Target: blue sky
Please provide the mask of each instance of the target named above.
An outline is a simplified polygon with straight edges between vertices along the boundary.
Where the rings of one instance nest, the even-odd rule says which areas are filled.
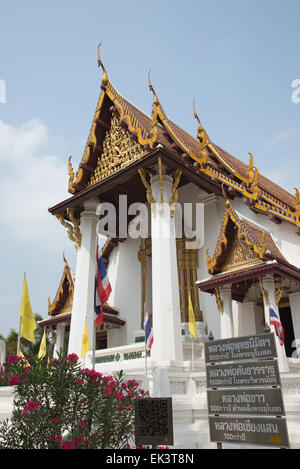
[[[253,152],[255,164],[260,171],[291,191],[298,185],[299,167],[300,105],[292,102],[292,81],[300,77],[299,52],[299,24],[300,4],[298,0],[279,1],[275,0],[188,0],[184,2],[164,0],[148,2],[135,0],[107,2],[102,1],[54,0],[50,2],[30,0],[11,2],[0,0],[0,80],[6,84],[6,103],[0,102],[0,210],[1,222],[0,243],[1,254],[0,273],[0,333],[6,335],[11,327],[17,328],[24,270],[27,274],[33,310],[47,317],[47,298],[55,295],[63,267],[62,252],[75,270],[76,252],[59,222],[47,212],[47,208],[67,197],[67,159],[71,153],[75,169],[81,158],[98,98],[101,74],[97,67],[97,43],[102,40],[101,56],[110,79],[119,92],[147,113],[151,113],[152,97],[148,89],[147,74],[150,67],[152,83],[168,116],[190,133],[196,136],[196,123],[191,109],[194,98],[198,114],[212,140],[242,160],[248,162],[248,152]]]

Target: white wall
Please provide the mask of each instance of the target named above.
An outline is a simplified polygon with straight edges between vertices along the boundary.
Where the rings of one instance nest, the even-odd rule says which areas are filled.
[[[300,352],[299,354],[300,348],[300,292],[289,294],[289,298],[291,310],[294,332],[295,337],[298,356],[300,359]]]
[[[141,313],[141,266],[138,260],[138,252],[140,244],[140,240],[136,240],[129,238],[127,240],[119,244],[112,252],[109,259],[109,264],[107,270],[109,278],[112,288],[112,292],[108,301],[109,305],[119,310],[119,315],[126,320],[126,324],[118,329],[108,330],[108,348],[128,344],[134,342],[134,331],[140,329]]]

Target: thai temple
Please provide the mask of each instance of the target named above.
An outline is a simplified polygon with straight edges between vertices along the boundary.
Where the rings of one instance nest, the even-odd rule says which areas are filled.
[[[63,226],[77,251],[76,266],[70,267],[66,258],[62,257],[62,274],[55,297],[49,300],[49,316],[39,324],[51,330],[55,339],[55,351],[61,351],[68,337],[68,352],[80,355],[85,320],[89,337],[94,346],[82,359],[85,367],[95,366],[96,370],[108,374],[123,370],[127,378],[136,378],[155,397],[172,396],[174,425],[174,448],[215,448],[215,444],[210,442],[208,427],[204,346],[210,336],[220,339],[264,333],[268,326],[275,331],[270,322],[270,306],[279,317],[285,333],[284,344],[275,333],[277,353],[291,447],[300,447],[300,359],[297,354],[297,339],[300,335],[300,197],[297,189],[294,196],[261,174],[254,155],[250,153],[246,164],[212,141],[202,124],[194,105],[195,135],[190,135],[169,119],[149,76],[150,114],[146,114],[120,94],[113,85],[98,53],[98,63],[103,71],[100,94],[79,168],[74,171],[70,157],[68,163],[68,197],[48,210]],[[95,328],[94,303],[97,241],[113,292],[103,307],[103,326]],[[151,349],[146,347],[143,327],[145,308],[150,316],[154,341]],[[193,311],[197,329],[196,339],[189,331],[190,304]]]

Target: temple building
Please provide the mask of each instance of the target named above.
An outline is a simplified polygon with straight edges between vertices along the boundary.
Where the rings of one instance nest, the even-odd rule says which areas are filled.
[[[68,335],[68,351],[80,354],[85,319],[91,343],[94,329],[94,296],[96,265],[96,245],[98,240],[112,289],[108,302],[104,306],[104,323],[96,332],[95,366],[98,371],[112,373],[122,369],[127,376],[135,376],[155,396],[172,396],[175,415],[175,442],[177,447],[209,447],[205,387],[204,344],[211,333],[216,339],[263,333],[270,324],[270,307],[278,314],[285,331],[284,345],[275,334],[279,365],[287,407],[290,411],[299,404],[300,364],[297,353],[297,339],[300,335],[300,200],[298,189],[294,196],[263,176],[256,167],[251,152],[248,165],[233,156],[212,141],[201,123],[194,106],[195,136],[190,135],[169,119],[149,78],[149,86],[152,98],[152,114],[147,115],[121,95],[110,81],[106,70],[99,56],[98,62],[103,71],[100,95],[81,162],[75,173],[69,158],[69,197],[48,210],[64,226],[77,251],[76,271],[72,272],[65,257],[63,272],[55,298],[49,302],[49,317],[39,324],[51,328],[55,338],[55,350],[62,350],[66,331]],[[145,306],[150,316],[154,339],[151,350],[145,349],[143,325]],[[197,341],[189,333],[189,303],[191,299],[197,327]],[[297,431],[297,417],[288,420],[291,442],[300,443]],[[86,366],[93,366],[92,350],[83,359]]]

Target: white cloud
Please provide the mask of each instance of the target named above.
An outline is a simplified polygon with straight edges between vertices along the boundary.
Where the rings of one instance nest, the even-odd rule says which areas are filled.
[[[270,143],[269,146],[272,147],[285,140],[295,135],[299,132],[299,129],[295,128],[289,128],[291,129],[287,129],[281,132],[277,135],[274,138]]]
[[[1,165],[0,180],[0,210],[2,225],[2,230],[7,230],[7,234],[16,236],[21,239],[32,239],[49,238],[57,228],[58,223],[48,212],[47,208],[68,197],[66,186],[67,182],[67,164],[54,155],[47,152],[47,146],[49,142],[49,133],[47,128],[42,122],[35,120],[27,122],[18,127],[11,126],[0,120],[0,161]]]

